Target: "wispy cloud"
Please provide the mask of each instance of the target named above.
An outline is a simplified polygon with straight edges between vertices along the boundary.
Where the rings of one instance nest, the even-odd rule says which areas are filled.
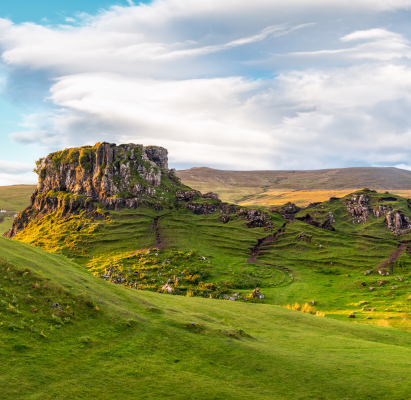
[[[383,60],[399,59],[404,57],[411,58],[411,50],[410,43],[403,35],[383,29],[371,29],[364,31],[356,31],[341,38],[341,42],[345,43],[355,41],[366,41],[351,48],[347,48],[328,50],[320,50],[308,52],[296,52],[285,54],[285,56],[305,56],[309,57],[322,56],[338,56],[350,58],[357,58]]]

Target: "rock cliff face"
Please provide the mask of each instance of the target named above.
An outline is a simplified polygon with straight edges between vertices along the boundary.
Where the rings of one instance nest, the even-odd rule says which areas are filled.
[[[39,182],[37,186],[37,193],[47,193],[51,190],[55,192],[63,191],[88,196],[97,199],[104,204],[108,198],[116,196],[122,198],[137,197],[142,194],[153,194],[153,188],[160,186],[162,173],[168,169],[167,149],[159,147],[145,147],[141,145],[130,144],[117,146],[109,143],[100,143],[92,147],[88,146],[60,151],[49,155],[45,158],[38,161],[36,170],[39,176]]]
[[[37,162],[35,171],[40,176],[37,187],[31,198],[30,205],[16,217],[12,227],[4,236],[13,237],[33,220],[49,213],[59,210],[61,217],[78,214],[80,212],[86,212],[94,218],[104,218],[104,213],[97,213],[98,203],[108,210],[119,210],[123,208],[135,208],[143,203],[162,210],[164,206],[173,207],[169,194],[171,188],[179,189],[181,184],[178,178],[168,170],[168,161],[167,150],[161,147],[131,144],[119,145],[107,143],[99,143],[92,147],[88,146],[63,150],[50,154]],[[162,179],[166,180],[168,184],[162,185]]]
[[[389,211],[386,216],[386,221],[389,229],[394,233],[398,235],[404,234],[409,229],[411,229],[411,222],[409,218],[403,214],[397,211]]]

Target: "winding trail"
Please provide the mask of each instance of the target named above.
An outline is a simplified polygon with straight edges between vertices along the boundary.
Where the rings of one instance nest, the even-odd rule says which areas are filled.
[[[261,239],[257,239],[257,243],[251,250],[251,255],[249,259],[248,257],[247,263],[253,263],[261,265],[263,265],[256,262],[257,257],[259,256],[262,250],[262,246],[267,243],[273,243],[275,240],[278,234],[284,229],[287,224],[287,222],[285,222],[281,228],[276,232],[266,237]]]
[[[411,244],[411,241],[406,241],[408,242],[400,242],[398,248],[393,252],[389,258],[381,263],[377,268],[379,270],[385,268],[387,268],[389,264],[396,261],[407,247],[407,244]],[[391,272],[395,272],[393,270],[393,266],[391,266]]]
[[[283,224],[283,225],[278,231],[264,238],[257,240],[257,244],[251,248],[251,256],[247,259],[247,263],[252,263],[264,267],[272,267],[280,270],[283,275],[283,277],[279,283],[273,284],[270,283],[269,285],[276,286],[280,285],[287,279],[286,276],[288,273],[288,283],[290,283],[293,279],[292,271],[286,267],[282,267],[270,264],[264,264],[256,261],[260,254],[263,246],[268,244],[268,246],[272,245],[276,239],[278,234],[281,233],[286,226],[288,221]]]
[[[166,244],[162,237],[161,236],[159,225],[158,226],[159,219],[165,216],[170,215],[168,214],[162,214],[164,215],[157,216],[154,218],[154,222],[152,228],[155,232],[156,241],[155,242],[153,247],[160,249],[164,249],[164,248]]]

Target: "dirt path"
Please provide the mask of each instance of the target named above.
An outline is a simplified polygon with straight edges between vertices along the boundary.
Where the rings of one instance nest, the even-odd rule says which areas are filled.
[[[402,253],[407,248],[407,244],[410,244],[411,242],[401,242],[398,247],[391,255],[388,259],[384,261],[378,266],[378,270],[385,268],[391,263],[396,261]],[[393,272],[393,268],[391,268],[391,272]]]
[[[273,243],[275,240],[278,234],[284,229],[287,224],[287,222],[285,222],[281,228],[276,232],[266,237],[261,239],[257,239],[257,243],[251,250],[251,255],[249,259],[248,258],[247,263],[254,263],[259,264],[255,262],[257,258],[260,255],[262,246],[267,243]]]
[[[165,215],[157,216],[154,218],[154,222],[152,227],[155,232],[156,241],[153,247],[160,249],[160,250],[164,248],[165,246],[165,242],[163,238],[161,236],[160,229],[158,225],[158,222],[160,218],[168,214],[163,214]]]

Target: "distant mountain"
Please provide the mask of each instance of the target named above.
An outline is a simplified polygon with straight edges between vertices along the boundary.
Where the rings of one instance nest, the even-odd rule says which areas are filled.
[[[232,201],[240,201],[251,196],[280,189],[287,190],[314,190],[357,189],[366,187],[380,191],[391,190],[411,190],[411,171],[399,169],[394,167],[362,167],[300,171],[296,170],[279,171],[275,170],[269,171],[227,171],[201,167],[178,171],[177,174],[185,184],[197,190],[218,192],[223,200]]]

